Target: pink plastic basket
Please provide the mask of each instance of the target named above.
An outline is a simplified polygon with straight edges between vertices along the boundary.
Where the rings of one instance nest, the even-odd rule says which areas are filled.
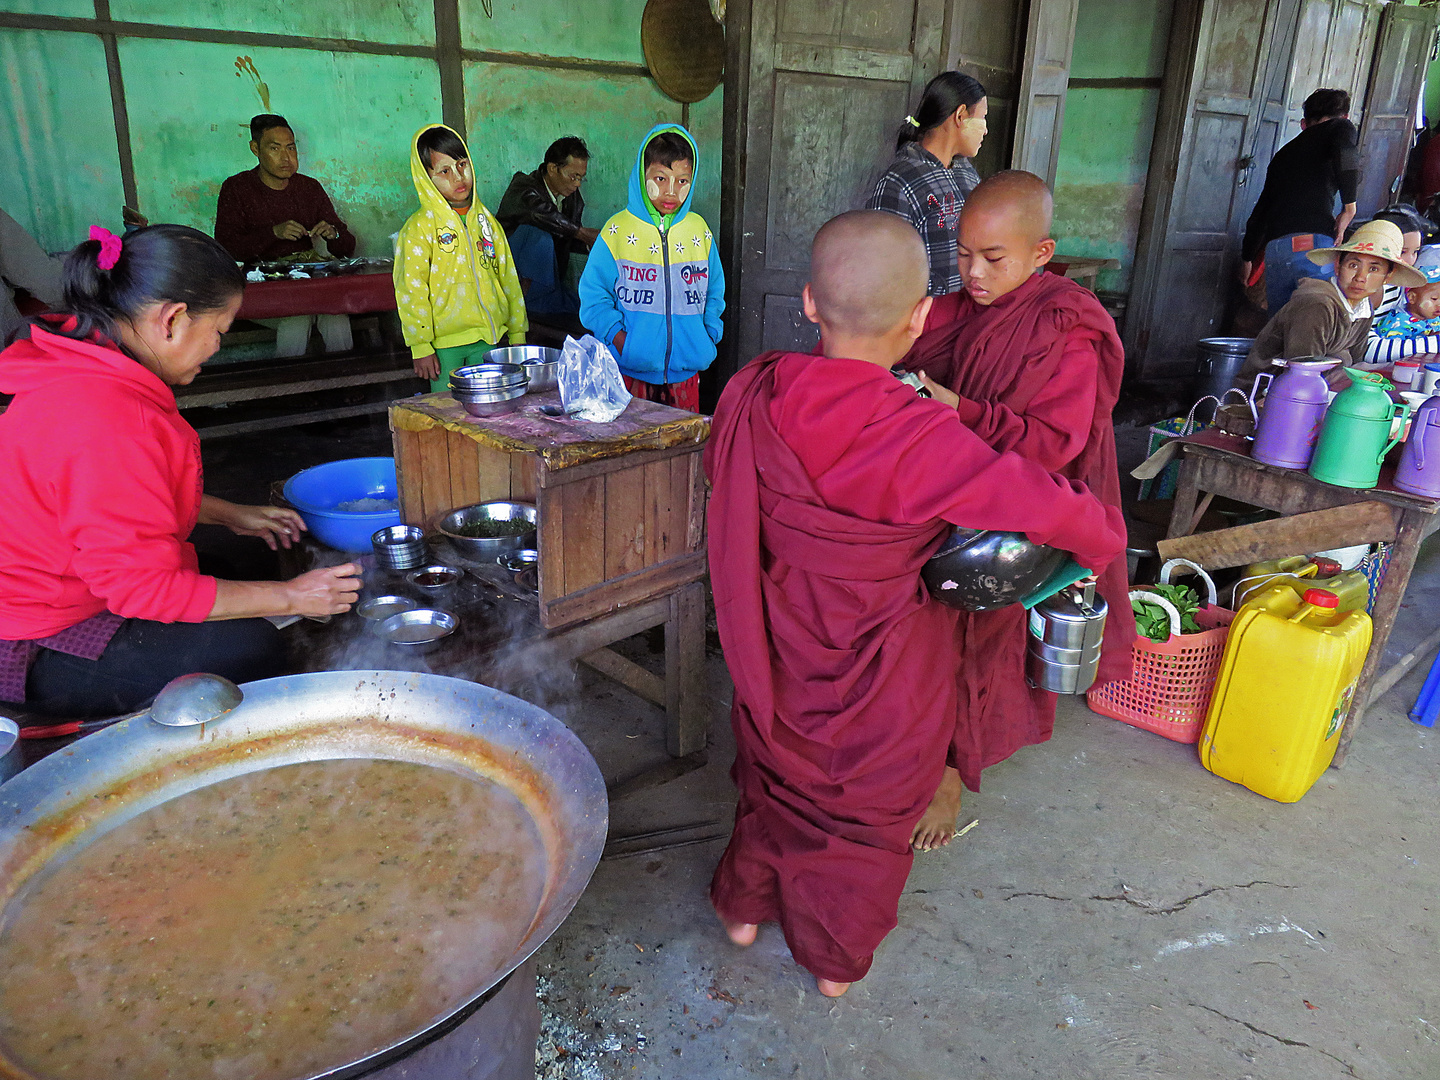
[[[1093,711],[1182,743],[1197,743],[1203,726],[1234,613],[1213,604],[1198,610],[1194,617],[1202,632],[1176,635],[1163,644],[1141,637],[1133,645],[1134,670],[1131,679],[1108,682],[1089,690],[1086,700]]]

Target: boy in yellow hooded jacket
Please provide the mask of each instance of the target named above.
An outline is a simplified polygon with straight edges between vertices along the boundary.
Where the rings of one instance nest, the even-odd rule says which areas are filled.
[[[430,380],[432,392],[447,390],[449,374],[459,367],[477,362],[506,335],[510,345],[524,344],[528,323],[522,289],[504,231],[488,209],[473,196],[474,179],[467,147],[456,131],[438,123],[420,128],[412,142],[411,173],[422,207],[407,220],[398,236],[393,278],[404,340],[411,350],[417,376]]]

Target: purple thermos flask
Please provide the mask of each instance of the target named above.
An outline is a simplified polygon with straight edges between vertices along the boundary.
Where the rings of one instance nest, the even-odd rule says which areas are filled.
[[[1309,465],[1330,398],[1329,388],[1322,372],[1339,364],[1339,360],[1320,357],[1287,360],[1285,370],[1276,376],[1268,372],[1258,374],[1250,397],[1252,410],[1256,412],[1256,429],[1251,457],[1265,464],[1292,469],[1305,469]],[[1272,380],[1265,395],[1263,409],[1257,409],[1256,400],[1260,393],[1262,380]]]
[[[1402,491],[1434,499],[1440,498],[1440,394],[1425,400],[1415,413],[1410,432],[1395,475],[1394,486]]]

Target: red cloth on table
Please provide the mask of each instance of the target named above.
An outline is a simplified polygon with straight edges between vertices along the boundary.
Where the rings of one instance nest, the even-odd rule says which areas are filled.
[[[248,262],[278,259],[314,248],[316,241],[307,235],[295,240],[284,240],[274,234],[273,227],[290,220],[296,221],[308,231],[324,220],[338,229],[339,236],[325,242],[329,251],[335,257],[350,257],[355,252],[356,240],[340,218],[320,183],[311,177],[296,172],[282,190],[271,189],[261,180],[258,167],[228,177],[222,184],[217,202],[215,237],[238,261]]]
[[[49,637],[107,610],[120,616],[166,622],[202,622],[215,605],[216,579],[199,573],[195,550],[186,540],[197,522],[202,494],[200,444],[194,429],[178,414],[172,389],[135,360],[107,344],[70,339],[38,327],[0,353],[0,392],[16,395],[0,421],[0,501],[11,527],[0,532],[0,639],[29,640]]]
[[[350,315],[395,310],[396,304],[392,274],[388,273],[348,274],[306,279],[285,279],[247,284],[236,319],[273,319],[301,315]]]
[[[953,410],[921,397],[883,368],[862,361],[770,352],[743,368],[727,383],[715,414],[704,462],[714,488],[709,518],[709,557],[720,636],[735,687],[732,711],[738,753],[732,774],[739,791],[734,833],[712,881],[711,898],[722,918],[749,924],[778,919],[796,960],[819,977],[850,982],[866,974],[876,947],[896,922],[898,898],[911,865],[910,834],[936,790],[956,719],[957,613],[929,599],[918,573],[950,523],[1023,531],[1101,561],[1123,548],[1123,524],[1082,489],[1013,454],[996,454],[960,423]]]
[[[1121,504],[1112,415],[1123,373],[1124,353],[1112,320],[1093,293],[1071,280],[1052,274],[1037,274],[1013,291],[985,307],[963,292],[935,299],[925,332],[899,367],[921,371],[960,395],[959,419],[995,450],[1015,452],[1050,471],[1084,483],[1119,516]],[[964,663],[960,679],[961,717],[950,758],[968,787],[978,790],[981,770],[1052,736],[1057,695],[1029,687],[1025,680],[1026,614],[1018,605],[990,612],[966,614],[958,623]],[[1130,677],[1135,626],[1128,596],[1128,574],[1122,551],[1102,565],[1076,560],[1100,573],[1098,590],[1109,606],[1098,679],[1100,683]]]
[[[635,397],[695,413],[700,413],[699,398],[699,375],[695,375],[679,383],[667,384],[653,384],[621,374],[627,390]]]

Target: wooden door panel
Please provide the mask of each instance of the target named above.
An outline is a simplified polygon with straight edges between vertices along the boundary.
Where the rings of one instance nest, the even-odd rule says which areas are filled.
[[[1033,172],[1054,185],[1079,0],[1031,0],[1024,57],[1021,70],[1021,86],[1016,108],[1016,131],[1012,167]]]
[[[804,316],[801,299],[797,296],[769,294],[764,297],[764,331],[760,347],[762,351],[779,350],[810,352],[819,341],[819,328]]]
[[[1015,109],[1020,84],[1019,61],[1026,25],[1024,0],[949,0],[950,14],[949,38],[944,47],[944,68],[962,71],[978,79],[986,87],[988,103],[988,134],[974,162],[981,175],[986,176],[1007,167],[1012,155]]]
[[[790,72],[776,73],[776,106],[770,160],[784,165],[770,174],[765,261],[766,269],[807,272],[810,246],[817,229],[839,209],[863,203],[868,182],[894,155],[887,139],[876,140],[876,134],[894,125],[894,118],[906,114],[909,83],[864,81]]]
[[[1390,202],[1392,187],[1403,174],[1414,134],[1417,101],[1435,31],[1435,9],[1390,5],[1384,13],[1360,134],[1361,179],[1357,196],[1357,215],[1368,216]]]
[[[1227,96],[1247,104],[1256,90],[1261,55],[1257,47],[1265,28],[1267,5],[1255,3],[1251,0],[1220,0],[1216,5],[1213,28],[1204,62],[1200,94]]]
[[[1211,298],[1223,294],[1228,286],[1225,273],[1226,253],[1222,247],[1208,250],[1189,250],[1175,253],[1167,262],[1164,272],[1156,285],[1158,293],[1166,299],[1166,317],[1157,321],[1152,331],[1144,372],[1146,379],[1183,378],[1194,374],[1197,360],[1196,341],[1218,333],[1220,312]]]
[[[1246,113],[1224,112],[1203,112],[1196,115],[1194,126],[1195,147],[1193,160],[1179,202],[1181,206],[1175,218],[1176,228],[1186,235],[1186,246],[1192,246],[1207,235],[1223,248],[1231,230],[1232,204],[1236,187],[1236,161],[1243,154],[1249,118]]]

